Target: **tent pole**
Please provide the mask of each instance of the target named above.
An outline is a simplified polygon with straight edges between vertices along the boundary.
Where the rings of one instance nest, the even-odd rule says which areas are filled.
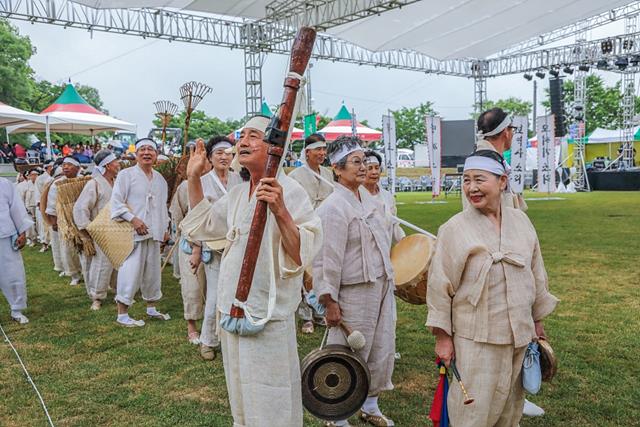
[[[9,135],[9,133],[8,128],[5,128],[6,137],[6,141],[9,145],[10,144]]]
[[[46,116],[45,131],[46,136],[47,152],[46,159],[48,160],[52,160],[53,158],[51,139],[50,134],[50,130],[49,117],[48,115]]]

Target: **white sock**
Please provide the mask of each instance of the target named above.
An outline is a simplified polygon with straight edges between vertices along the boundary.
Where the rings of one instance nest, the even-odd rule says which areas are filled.
[[[339,427],[344,426],[346,426],[348,422],[347,420],[342,420],[338,421],[334,421],[334,424]]]
[[[127,312],[123,314],[118,314],[117,319],[120,322],[127,323],[130,318]]]
[[[14,318],[18,318],[22,316],[22,315],[21,311],[17,310],[11,310],[11,317]]]
[[[369,396],[365,401],[362,407],[362,410],[368,414],[372,415],[381,416],[382,414],[378,406],[378,396]]]

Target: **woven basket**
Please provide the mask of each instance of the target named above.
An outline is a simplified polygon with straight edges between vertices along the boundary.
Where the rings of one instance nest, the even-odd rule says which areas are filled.
[[[91,256],[95,255],[95,249],[92,241],[82,234],[75,224],[73,217],[73,208],[84,187],[91,179],[92,179],[89,175],[84,177],[72,178],[55,182],[57,187],[56,208],[57,213],[58,229],[61,238],[72,244],[86,256]]]
[[[115,221],[111,219],[111,206],[108,202],[92,222],[87,227],[87,231],[92,238],[95,244],[98,245],[110,261],[115,269],[118,269],[133,250],[134,246],[134,230],[130,223],[125,221]]]

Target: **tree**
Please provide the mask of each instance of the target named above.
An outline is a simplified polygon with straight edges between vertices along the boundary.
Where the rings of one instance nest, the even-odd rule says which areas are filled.
[[[27,62],[36,51],[29,38],[20,35],[15,27],[9,24],[8,20],[0,19],[0,101],[19,108],[25,108],[29,105],[25,103],[29,98],[31,94],[33,75],[34,72]]]
[[[191,114],[191,119],[188,138],[191,140],[198,138],[202,138],[206,140],[217,135],[227,135],[238,129],[243,125],[243,121],[230,119],[222,120],[216,117],[208,117],[203,111],[197,110]],[[183,111],[172,118],[167,127],[184,128],[185,120],[186,113]],[[162,126],[160,119],[153,119],[153,125],[159,128]]]
[[[528,101],[525,101],[515,97],[510,97],[505,99],[501,99],[494,101],[489,100],[483,103],[482,110],[485,111],[494,108],[501,108],[508,114],[520,116],[529,116],[532,111],[532,103]],[[470,114],[474,120],[477,120],[479,114],[475,113]]]
[[[415,107],[410,108],[404,107],[398,110],[392,112],[396,126],[396,139],[398,148],[413,148],[414,144],[420,143],[424,143],[426,133],[425,116],[438,113],[433,108],[433,103],[428,101]]]
[[[586,77],[585,128],[587,135],[594,131],[596,128],[613,129],[620,129],[622,126],[622,96],[621,85],[619,81],[612,86],[606,86],[603,80],[599,75],[591,74]],[[563,84],[563,101],[565,113],[570,121],[573,111],[574,93],[575,84],[573,80],[565,80]],[[543,101],[543,106],[550,110],[549,90],[545,90],[547,100]],[[635,111],[637,114],[640,110],[640,98],[635,96]]]

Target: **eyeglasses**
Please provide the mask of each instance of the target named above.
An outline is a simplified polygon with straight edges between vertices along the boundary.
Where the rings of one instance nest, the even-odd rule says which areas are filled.
[[[346,163],[351,163],[358,168],[364,165],[365,166],[369,163],[367,159],[355,158],[356,159],[347,160]]]

